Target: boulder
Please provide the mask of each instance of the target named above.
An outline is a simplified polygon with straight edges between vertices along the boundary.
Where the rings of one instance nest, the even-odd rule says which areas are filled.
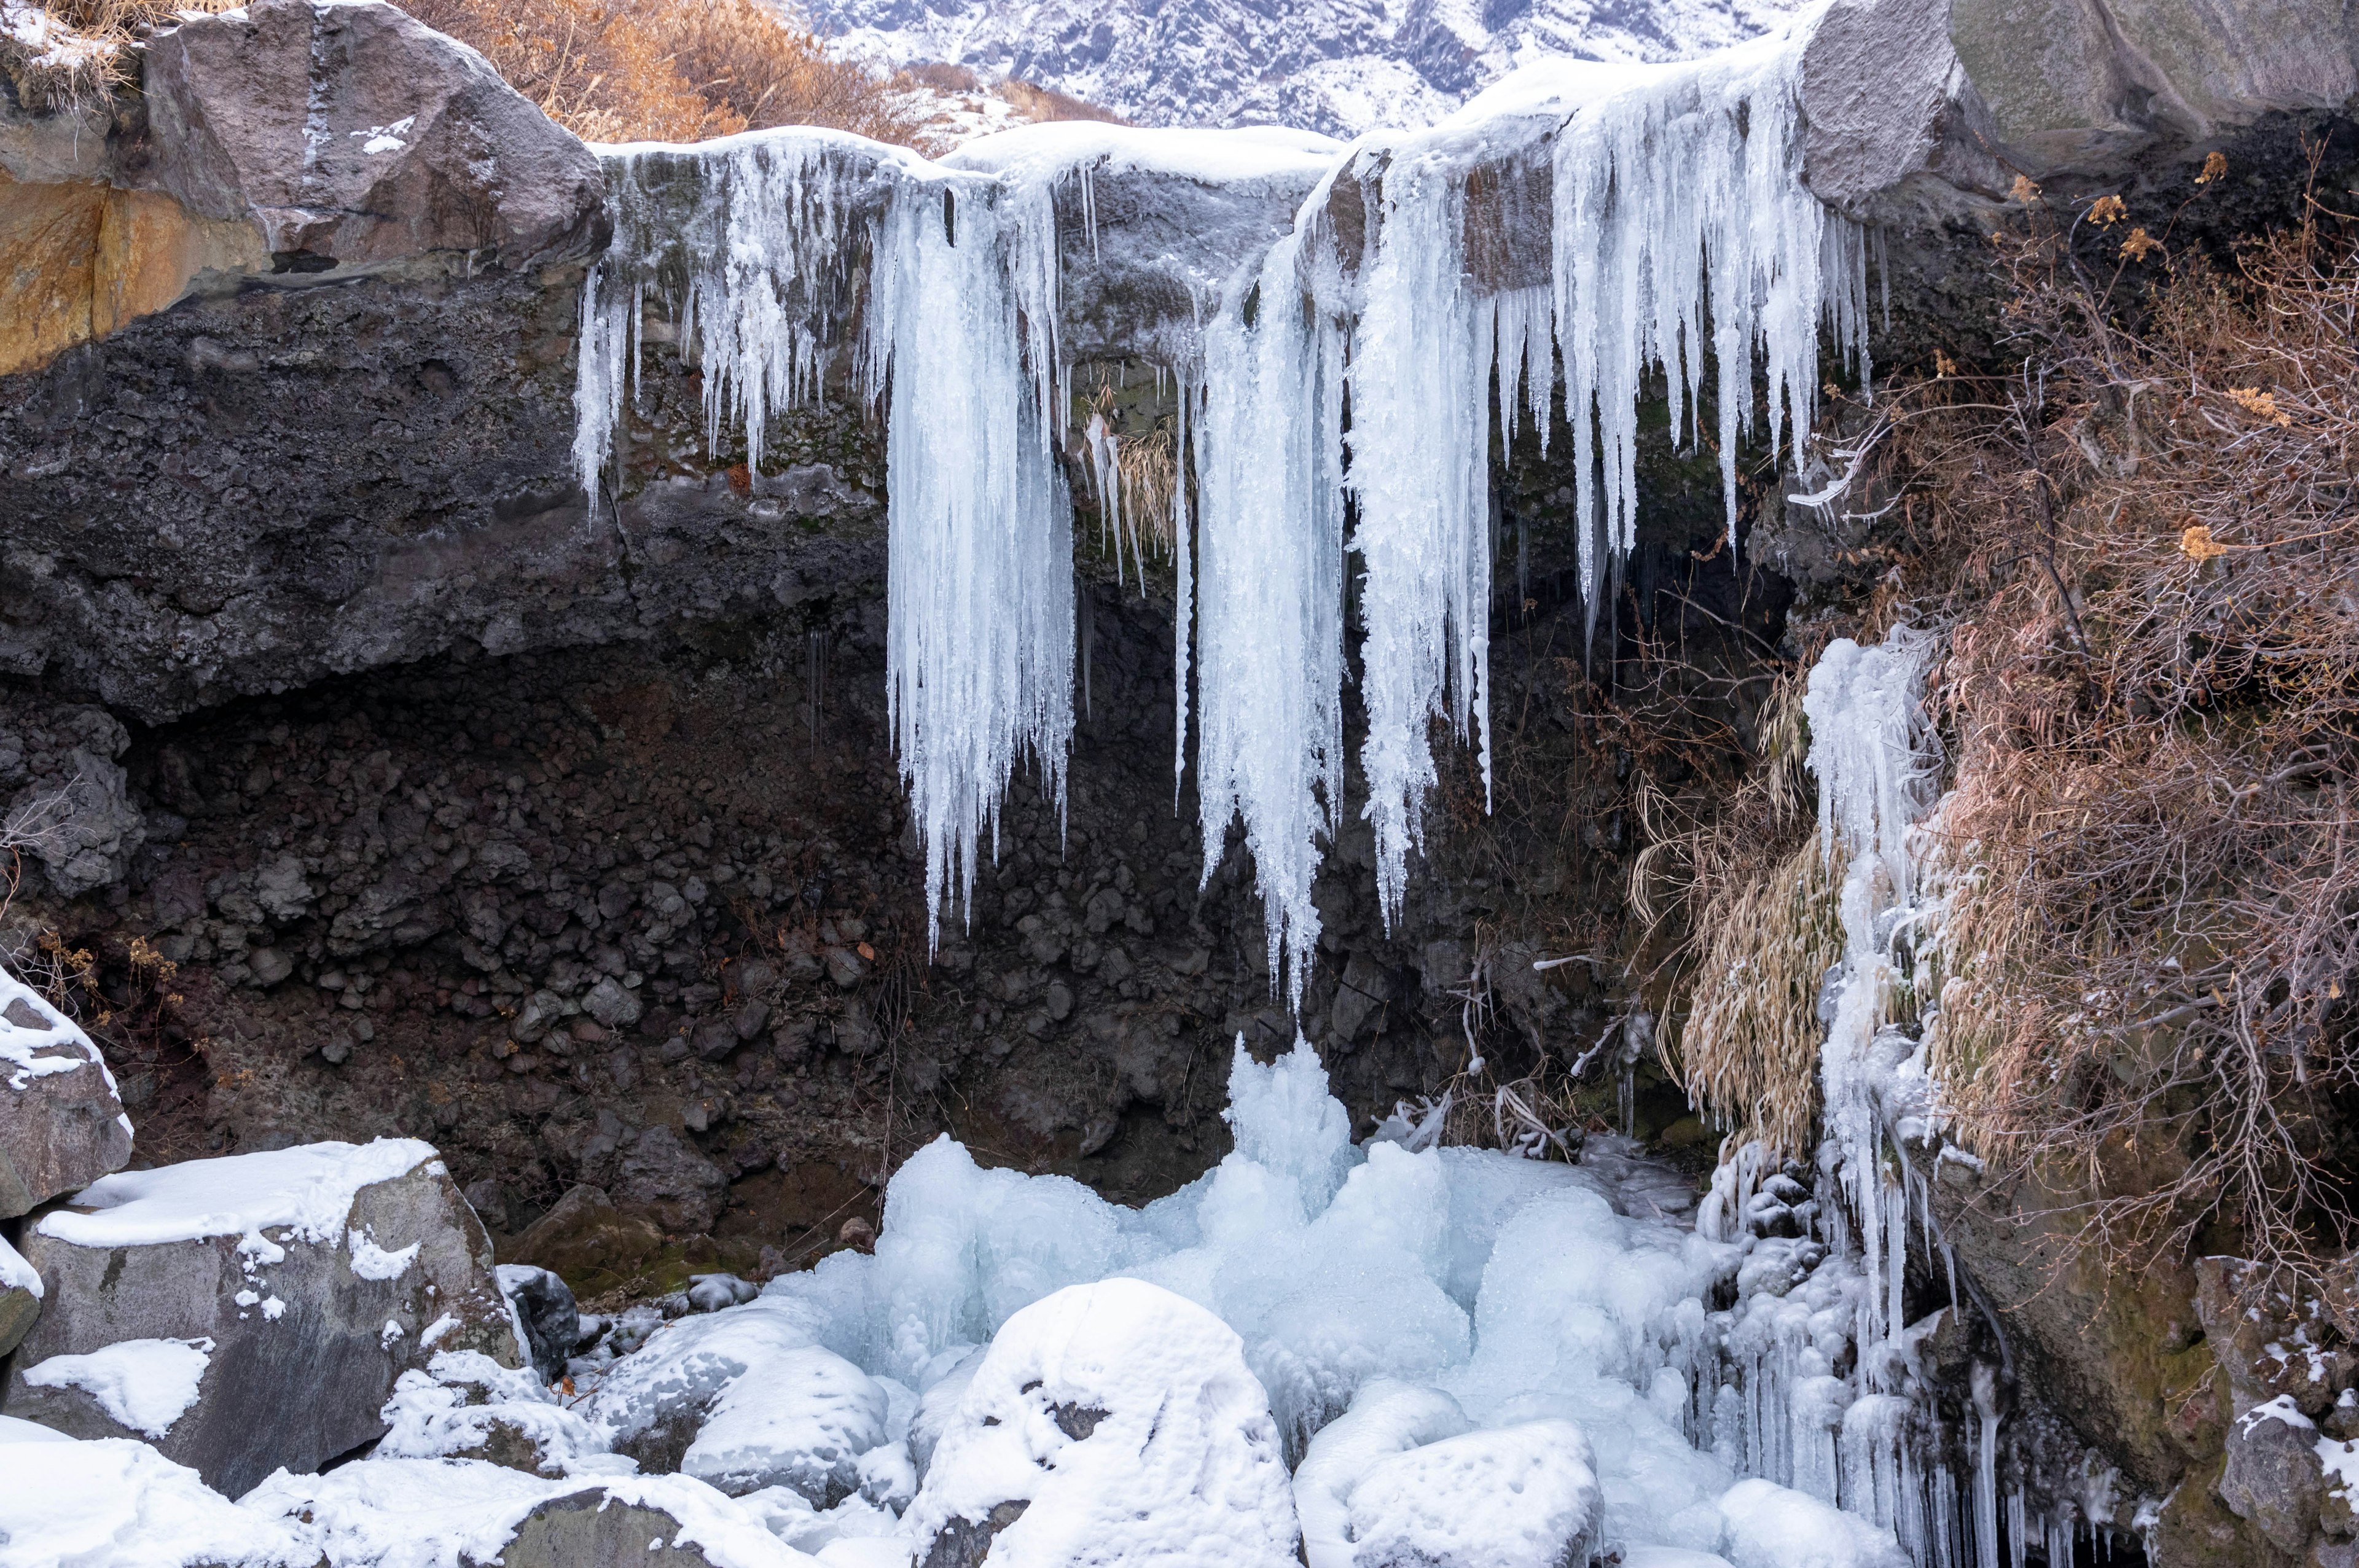
[[[789,1487],[818,1508],[831,1507],[860,1489],[859,1456],[886,1444],[886,1393],[856,1366],[817,1345],[803,1307],[765,1298],[745,1305],[676,1321],[612,1369],[584,1409],[611,1433],[613,1448],[654,1473],[681,1472],[736,1497],[771,1487]]]
[[[506,83],[481,55],[388,5],[334,0],[263,0],[234,12],[190,17],[150,41],[143,77],[149,135],[134,178],[205,218],[251,220],[280,272],[347,271],[444,251],[515,271],[597,253],[609,236],[599,167],[586,147]]]
[[[571,1492],[537,1506],[522,1521],[495,1561],[503,1568],[636,1568],[643,1563],[669,1568],[707,1568],[712,1560],[682,1532],[682,1520],[662,1509],[617,1500],[601,1487]]]
[[[571,1188],[545,1215],[516,1237],[506,1250],[516,1263],[539,1266],[562,1277],[572,1289],[587,1293],[605,1290],[636,1276],[642,1264],[664,1246],[663,1233],[645,1217],[621,1212],[603,1189],[584,1184]]]
[[[27,1333],[39,1313],[45,1288],[39,1274],[0,1236],[0,1358],[7,1356]]]
[[[2324,1484],[2317,1430],[2287,1396],[2247,1411],[2230,1423],[2225,1448],[2225,1466],[2216,1490],[2232,1513],[2254,1525],[2271,1543],[2286,1552],[2299,1552],[2318,1530]]]
[[[1026,1563],[1115,1564],[1167,1561],[1169,1541],[1188,1541],[1200,1559],[1250,1568],[1282,1568],[1298,1561],[1295,1512],[1277,1425],[1235,1333],[1201,1306],[1144,1281],[1119,1279],[1067,1288],[1019,1310],[999,1329],[931,1453],[923,1483],[905,1519],[908,1536],[930,1568],[983,1562],[998,1539]]]
[[[132,1129],[100,1052],[82,1030],[15,977],[0,970],[0,1219],[21,1215],[53,1197],[86,1185],[124,1166],[132,1152]]]
[[[1546,1420],[1450,1437],[1396,1454],[1375,1464],[1349,1494],[1349,1520],[1354,1568],[1585,1568],[1599,1528],[1601,1495],[1583,1433],[1569,1421]]]
[[[619,1204],[638,1207],[668,1233],[689,1235],[708,1233],[719,1213],[728,1185],[725,1173],[669,1127],[658,1124],[645,1129],[618,1159],[614,1193]]]
[[[499,1288],[514,1310],[531,1365],[544,1382],[552,1383],[564,1377],[567,1360],[581,1340],[581,1320],[575,1297],[562,1278],[549,1269],[529,1265],[504,1264],[495,1270]]]
[[[1351,1495],[1371,1470],[1398,1454],[1464,1433],[1469,1424],[1455,1399],[1439,1390],[1379,1378],[1359,1389],[1347,1411],[1324,1426],[1312,1439],[1295,1473],[1294,1490],[1308,1568],[1353,1568],[1355,1550]]]
[[[5,1395],[7,1411],[88,1439],[140,1433],[222,1491],[239,1495],[277,1467],[308,1472],[375,1440],[386,1430],[382,1410],[402,1372],[425,1366],[438,1351],[475,1349],[509,1367],[522,1362],[507,1309],[492,1276],[488,1240],[430,1147],[413,1140],[381,1140],[367,1145],[324,1143],[110,1175],[27,1228],[22,1248],[49,1286],[47,1306],[15,1356]]]

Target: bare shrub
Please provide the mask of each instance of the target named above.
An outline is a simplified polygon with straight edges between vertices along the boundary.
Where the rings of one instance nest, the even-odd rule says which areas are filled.
[[[2006,380],[1921,387],[1892,456],[1916,528],[1949,557],[1953,644],[1942,689],[1958,773],[1941,824],[1951,882],[1934,1064],[1964,1139],[2002,1174],[2031,1179],[2084,1219],[2083,1238],[2118,1259],[2226,1240],[2205,1232],[2226,1226],[2248,1256],[2311,1274],[2355,1243],[2351,1130],[2359,1076],[2348,993],[2359,979],[2359,849],[2351,790],[2359,741],[2359,261],[2344,234],[2311,226],[2248,250],[2232,268],[2161,258],[2161,241],[2103,201],[2006,244],[2020,294],[2010,318],[2022,369]],[[2131,295],[2127,267],[2158,273],[2149,294]]]
[[[238,0],[190,0],[185,4],[167,4],[155,0],[58,0],[37,5],[29,0],[0,0],[0,69],[15,81],[21,98],[38,107],[55,110],[105,100],[131,81],[129,45],[140,33],[186,12],[215,12],[231,8]]]

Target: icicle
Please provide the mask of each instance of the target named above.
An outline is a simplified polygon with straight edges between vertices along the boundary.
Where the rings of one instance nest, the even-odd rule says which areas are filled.
[[[1738,444],[1754,427],[1753,375],[1757,362],[1767,373],[1769,438],[1804,445],[1819,387],[1819,328],[1824,320],[1846,352],[1864,348],[1864,249],[1854,226],[1829,213],[1800,181],[1799,33],[1650,75],[1640,85],[1579,104],[1555,143],[1555,307],[1575,449],[1578,505],[1586,516],[1595,483],[1592,465],[1603,466],[1605,553],[1625,553],[1635,538],[1636,408],[1646,367],[1660,364],[1671,380],[1675,425],[1696,416],[1707,319],[1717,366],[1718,438],[1729,536],[1735,543]],[[1585,593],[1596,597],[1605,563],[1585,547],[1581,563]]]
[[[1073,726],[1074,601],[1071,502],[1050,446],[1060,383],[1055,368],[1053,223],[1038,194],[995,208],[983,181],[908,182],[893,190],[873,260],[868,373],[872,395],[886,398],[889,487],[887,688],[896,749],[926,856],[929,945],[938,941],[942,903],[951,892],[970,903],[978,838],[988,827],[995,849],[999,800],[1020,756],[1032,758],[1063,816],[1065,766]]]
[[[1207,880],[1220,861],[1230,820],[1242,816],[1264,906],[1272,987],[1298,1006],[1321,926],[1311,888],[1341,796],[1343,333],[1307,301],[1298,270],[1300,232],[1275,245],[1256,272],[1240,276],[1206,331],[1206,400],[1196,433],[1201,497],[1197,564],[1200,816]]]
[[[1184,783],[1190,700],[1189,676],[1190,642],[1193,632],[1192,522],[1187,479],[1190,460],[1189,418],[1193,385],[1184,372],[1177,377],[1177,424],[1174,450],[1174,485],[1171,506],[1177,583],[1174,625],[1175,686],[1174,808],[1177,813]]]
[[[1995,1471],[1995,1448],[1999,1416],[1996,1404],[1996,1368],[1985,1362],[1974,1361],[1970,1370],[1971,1392],[1979,1426],[1973,1501],[1976,1558],[1976,1568],[1998,1568],[1998,1510]]]
[[[1369,721],[1362,756],[1375,838],[1379,904],[1388,929],[1400,914],[1408,851],[1420,843],[1422,803],[1438,778],[1429,728],[1433,718],[1446,718],[1462,741],[1479,728],[1486,806],[1491,781],[1490,730],[1487,716],[1489,599],[1489,373],[1496,312],[1473,297],[1464,277],[1461,249],[1462,177],[1438,159],[1397,159],[1386,175],[1380,243],[1364,284],[1367,302],[1353,342],[1350,485],[1359,506],[1353,544],[1364,563],[1361,602],[1365,629],[1362,684]]]

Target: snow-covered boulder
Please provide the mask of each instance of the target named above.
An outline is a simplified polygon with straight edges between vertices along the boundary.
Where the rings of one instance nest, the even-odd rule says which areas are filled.
[[[1347,1411],[1317,1433],[1295,1473],[1294,1490],[1308,1568],[1353,1568],[1355,1550],[1350,1500],[1353,1491],[1372,1468],[1400,1453],[1463,1433],[1470,1423],[1455,1400],[1440,1390],[1380,1379],[1363,1386]]]
[[[510,1367],[522,1361],[506,1305],[492,1277],[488,1239],[429,1144],[382,1139],[367,1145],[325,1143],[110,1175],[27,1228],[20,1245],[49,1287],[44,1311],[15,1355],[4,1400],[8,1411],[89,1439],[140,1434],[223,1491],[239,1494],[277,1467],[306,1472],[379,1437],[386,1428],[380,1412],[401,1373],[426,1365],[438,1351],[473,1349]]]
[[[788,1303],[767,1299],[673,1322],[611,1371],[583,1409],[612,1433],[613,1448],[654,1473],[681,1471],[734,1496],[785,1486],[822,1509],[860,1489],[859,1456],[886,1443],[886,1391],[860,1368],[816,1343],[804,1311]]]
[[[905,1519],[908,1539],[927,1563],[1101,1564],[1203,1564],[1205,1568],[1279,1568],[1297,1561],[1298,1529],[1276,1425],[1235,1332],[1192,1302],[1139,1280],[1116,1279],[1061,1290],[1013,1314],[995,1337],[934,1448],[923,1485]]]
[[[22,982],[0,969],[0,1219],[20,1215],[60,1194],[72,1191],[121,1168],[130,1157],[133,1131],[100,1052],[82,1030]]]
[[[1353,1568],[1585,1568],[1597,1530],[1602,1496],[1581,1429],[1563,1420],[1542,1421],[1472,1433],[1407,1450],[1376,1463],[1350,1492],[1349,1530],[1355,1544]]]
[[[438,1352],[427,1369],[403,1371],[381,1413],[389,1429],[373,1452],[379,1458],[447,1458],[481,1460],[527,1473],[555,1476],[629,1464],[603,1459],[607,1445],[603,1429],[557,1400],[533,1370],[506,1368],[479,1351]]]

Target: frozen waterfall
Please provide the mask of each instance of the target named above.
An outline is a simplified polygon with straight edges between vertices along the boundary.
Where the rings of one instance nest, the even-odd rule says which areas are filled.
[[[1798,75],[1808,16],[1786,36],[1696,62],[1641,67],[1549,61],[1516,74],[1431,132],[1365,138],[1337,157],[1273,133],[1163,133],[1048,125],[974,145],[950,168],[833,132],[764,132],[698,147],[606,150],[616,243],[584,285],[576,458],[593,497],[621,459],[647,299],[661,298],[701,380],[708,446],[742,444],[756,469],[774,415],[849,383],[887,418],[893,739],[925,852],[930,925],[966,893],[1012,771],[1028,757],[1060,802],[1072,723],[1071,510],[1061,456],[1072,420],[1069,353],[1060,342],[1061,266],[1099,264],[1111,171],[1149,169],[1212,189],[1317,156],[1328,168],[1287,236],[1223,275],[1187,274],[1193,310],[1143,332],[1182,391],[1176,722],[1182,754],[1193,729],[1207,878],[1240,820],[1265,905],[1272,985],[1298,1002],[1319,929],[1311,885],[1344,806],[1345,603],[1357,603],[1367,736],[1360,751],[1384,914],[1397,917],[1439,766],[1435,726],[1477,747],[1487,796],[1494,401],[1503,446],[1527,418],[1546,441],[1558,384],[1571,422],[1584,593],[1593,622],[1611,564],[1635,542],[1636,420],[1647,375],[1665,375],[1681,433],[1716,445],[1734,543],[1737,448],[1750,434],[1800,447],[1821,382],[1821,331],[1864,367],[1864,242],[1801,184]],[[1101,432],[1073,449],[1113,505],[1112,440]],[[1060,253],[1055,198],[1071,186],[1086,232]],[[1366,216],[1347,233],[1329,207],[1350,197]],[[1513,184],[1523,206],[1469,198]]]

